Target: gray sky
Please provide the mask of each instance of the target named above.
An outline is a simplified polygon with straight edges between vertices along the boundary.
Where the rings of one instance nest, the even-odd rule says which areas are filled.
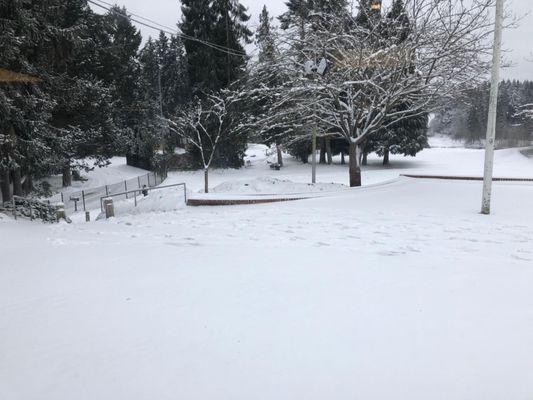
[[[506,55],[506,59],[512,62],[513,66],[504,70],[504,78],[526,79],[533,80],[533,0],[506,0],[506,7],[522,19],[518,28],[506,31],[504,35],[504,46],[509,51]],[[180,4],[178,0],[113,0],[120,5],[124,5],[131,12],[136,13],[165,25],[174,27],[180,18]],[[284,4],[286,0],[240,0],[248,8],[252,16],[251,26],[256,27],[258,16],[265,3],[272,15],[276,16],[283,12],[285,8]],[[157,32],[145,27],[139,26],[144,37],[157,36]]]

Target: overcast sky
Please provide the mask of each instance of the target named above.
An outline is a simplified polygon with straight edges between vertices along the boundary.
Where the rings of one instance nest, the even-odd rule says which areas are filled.
[[[512,62],[513,66],[504,70],[504,77],[508,78],[525,79],[533,80],[533,62],[527,60],[533,59],[533,0],[505,0],[507,8],[514,12],[518,17],[522,17],[519,28],[506,31],[504,35],[504,46],[509,51],[505,58]],[[131,12],[156,21],[161,24],[173,27],[180,19],[180,4],[178,0],[114,0],[117,4],[125,6]],[[277,16],[285,10],[285,0],[240,0],[248,8],[252,17],[251,26],[256,27],[258,16],[265,3],[273,16]],[[139,26],[144,37],[155,36],[159,34],[151,29]]]

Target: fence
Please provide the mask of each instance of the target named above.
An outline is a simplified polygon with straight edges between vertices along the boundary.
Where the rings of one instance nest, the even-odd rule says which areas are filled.
[[[118,183],[76,191],[62,192],[53,196],[50,200],[52,202],[61,202],[65,205],[65,209],[70,212],[85,211],[98,208],[100,207],[100,198],[103,197],[120,195],[124,199],[128,199],[130,195],[130,191],[135,189],[150,188],[158,186],[166,179],[166,175],[153,172],[148,174],[125,180]]]
[[[153,191],[173,188],[178,187],[183,187],[183,193],[184,203],[187,204],[187,188],[186,183],[179,183],[175,184],[148,188],[135,189],[125,192],[107,195],[100,198],[100,207],[102,212],[104,212],[104,199],[110,198],[129,199],[134,199],[134,206],[137,207],[137,197],[140,196],[140,197],[147,196],[149,192]]]

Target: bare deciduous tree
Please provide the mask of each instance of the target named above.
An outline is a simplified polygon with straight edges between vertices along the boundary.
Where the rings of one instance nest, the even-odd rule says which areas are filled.
[[[172,119],[168,120],[170,129],[185,140],[188,144],[194,147],[199,152],[204,171],[204,187],[205,193],[209,193],[209,170],[214,158],[220,144],[231,132],[231,128],[229,125],[229,109],[236,101],[236,96],[226,91],[216,94],[210,94],[203,100],[198,99],[191,107],[180,112]]]
[[[405,12],[400,18],[392,19],[385,16],[360,25],[355,18],[348,21],[344,19],[333,25],[345,27],[331,31],[331,16],[326,27],[316,21],[305,37],[291,32],[284,36],[278,63],[269,66],[272,75],[284,76],[280,84],[270,87],[258,85],[254,93],[264,92],[272,100],[268,111],[261,120],[268,130],[277,125],[284,128],[277,133],[291,131],[308,136],[307,126],[318,125],[322,132],[344,138],[350,145],[350,186],[361,186],[361,166],[362,146],[369,135],[375,135],[400,121],[427,113],[442,96],[453,96],[474,82],[484,78],[489,66],[490,43],[489,38],[493,29],[490,12],[495,0],[406,0]],[[328,60],[328,72],[323,76],[305,74],[304,65],[310,62],[318,65],[322,59]],[[410,22],[406,31],[406,16]],[[265,65],[256,66],[265,70]]]

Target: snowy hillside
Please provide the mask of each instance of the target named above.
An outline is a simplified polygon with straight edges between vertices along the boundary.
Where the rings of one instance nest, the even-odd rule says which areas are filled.
[[[0,272],[0,398],[70,400],[75,392],[77,399],[354,399],[428,399],[489,399],[526,399],[533,391],[533,291],[533,185],[524,183],[495,183],[493,217],[479,216],[481,183],[401,179],[356,190],[342,190],[328,197],[281,204],[211,208],[183,207],[179,192],[160,192],[109,221],[52,225],[0,219],[0,242],[4,244]],[[382,170],[373,159],[364,174],[367,183],[397,176],[401,172],[479,174],[482,153],[463,149],[427,149],[415,160],[394,160],[391,168]],[[265,183],[268,175],[286,191],[297,187],[277,179],[290,178],[304,186],[310,169],[292,162],[278,173],[259,160],[238,175],[232,169],[213,173],[222,191],[241,191],[243,181]],[[515,150],[497,151],[497,172],[502,175],[531,176],[533,162]],[[342,183],[346,178],[345,166],[321,166],[318,173],[322,180]],[[200,173],[176,174],[172,179],[186,178],[192,186],[202,186]]]
[[[139,176],[146,175],[148,171],[138,168],[127,166],[125,157],[114,157],[109,160],[110,162],[109,166],[100,168],[97,167],[90,171],[80,173],[84,179],[83,181],[73,181],[71,188],[62,188],[62,177],[58,175],[47,179],[47,181],[51,184],[53,191],[57,192],[61,191],[67,193],[70,191],[77,191],[86,188],[91,188],[103,186],[107,184],[113,184],[121,182],[128,179],[134,178]]]

